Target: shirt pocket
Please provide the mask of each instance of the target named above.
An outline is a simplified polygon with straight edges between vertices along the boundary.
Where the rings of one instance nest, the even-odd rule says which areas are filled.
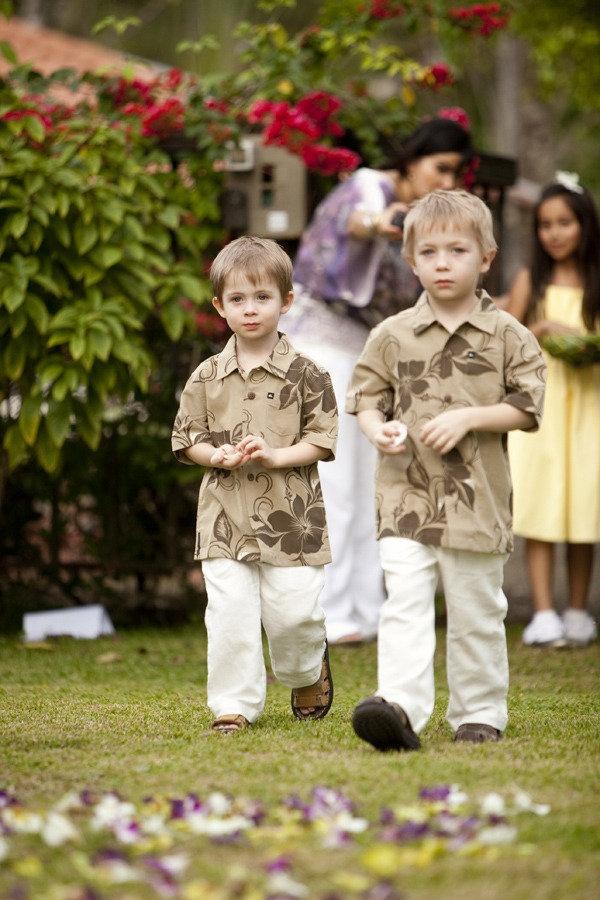
[[[289,447],[297,441],[300,431],[300,416],[296,405],[294,404],[286,408],[280,409],[278,401],[267,401],[265,407],[265,439],[274,447]]]

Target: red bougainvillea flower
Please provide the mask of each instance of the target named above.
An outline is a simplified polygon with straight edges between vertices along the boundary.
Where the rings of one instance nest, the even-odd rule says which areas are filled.
[[[405,9],[404,5],[396,0],[371,0],[369,14],[372,18],[382,20],[396,18],[404,15]]]
[[[183,80],[183,72],[177,68],[171,68],[164,77],[163,83],[167,89],[175,91],[181,84]]]
[[[209,339],[218,339],[224,337],[228,332],[228,327],[226,321],[217,314],[203,311],[198,311],[195,316],[196,328],[199,334]]]
[[[111,96],[116,107],[120,107],[130,102],[137,103],[141,103],[146,106],[152,105],[153,101],[153,91],[155,86],[155,82],[147,82],[140,79],[129,80],[124,78],[119,78],[116,85],[110,85],[107,89],[107,93]]]
[[[276,104],[272,101],[266,100],[258,100],[251,105],[247,117],[249,124],[256,124],[264,120],[273,110]]]
[[[454,78],[450,69],[445,63],[437,63],[430,67],[430,73],[434,83],[433,88],[439,88],[453,84]]]
[[[219,100],[213,97],[209,97],[204,100],[203,105],[206,109],[213,111],[224,113],[228,112],[230,108],[229,102],[223,100]]]
[[[501,3],[488,3],[486,4],[476,4],[466,7],[458,7],[450,9],[448,14],[450,19],[472,34],[478,34],[484,37],[488,37],[496,31],[507,26],[510,16],[510,11],[503,12]]]
[[[471,125],[469,117],[465,110],[461,107],[445,107],[438,110],[437,115],[440,118],[444,118],[453,121],[462,126],[465,130],[470,131]]]
[[[183,130],[184,126],[184,107],[180,100],[176,98],[170,98],[162,103],[154,104],[148,108],[142,120],[142,134],[147,137],[151,136],[164,137],[175,132]]]
[[[264,132],[264,143],[284,147],[294,152],[299,152],[304,145],[321,137],[322,131],[313,121],[296,107],[290,107],[285,101],[275,105],[272,112],[272,120]]]
[[[350,172],[357,168],[361,161],[360,156],[352,151],[344,148],[333,148],[322,145],[309,145],[302,148],[301,156],[306,166],[324,175],[330,176],[345,172]]]
[[[336,112],[341,108],[341,100],[337,97],[324,91],[314,91],[301,98],[296,104],[296,108],[313,120],[316,123],[324,123]]]
[[[53,125],[52,119],[47,115],[34,108],[23,108],[25,109],[14,110],[10,110],[0,116],[0,119],[7,121],[20,121],[27,117],[32,117],[38,120],[44,128],[45,136],[52,129]]]

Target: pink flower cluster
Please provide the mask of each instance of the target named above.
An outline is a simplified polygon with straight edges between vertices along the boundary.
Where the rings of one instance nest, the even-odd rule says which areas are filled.
[[[465,110],[461,107],[445,107],[438,110],[437,115],[440,118],[444,118],[455,122],[463,127],[466,131],[470,131],[471,125],[469,117]]]
[[[477,4],[467,7],[457,7],[449,10],[449,17],[471,33],[486,37],[507,26],[510,16],[510,12],[502,12],[502,5],[498,3],[488,3],[486,4]]]
[[[106,88],[106,93],[111,99],[116,109],[120,111],[126,116],[133,116],[140,119],[142,136],[163,138],[169,135],[183,130],[185,109],[183,102],[177,97],[165,97],[165,92],[174,92],[181,86],[185,76],[180,69],[170,69],[164,76],[148,81],[137,79],[130,80],[122,77]]]
[[[360,162],[360,157],[352,151],[341,148],[333,148],[325,144],[315,143],[326,137],[341,137],[345,130],[332,118],[341,106],[340,98],[323,91],[315,91],[304,96],[294,105],[281,101],[258,100],[252,105],[248,113],[248,122],[252,124],[267,123],[263,136],[265,144],[280,146],[301,157],[306,166],[325,175],[331,175],[354,170]]]
[[[418,83],[436,90],[454,84],[454,77],[452,72],[448,65],[444,63],[437,63],[425,69],[424,73],[418,78]]]
[[[397,0],[371,0],[369,14],[372,18],[382,20],[390,19],[400,17],[405,14],[405,6]]]

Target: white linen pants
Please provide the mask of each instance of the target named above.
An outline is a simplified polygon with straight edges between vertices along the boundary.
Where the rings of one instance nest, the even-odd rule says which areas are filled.
[[[240,714],[251,722],[255,721],[263,710],[266,696],[266,674],[262,644],[261,621],[267,636],[273,671],[278,680],[290,688],[310,686],[319,679],[325,647],[325,624],[320,599],[323,583],[323,566],[278,567],[263,563],[248,563],[222,558],[203,560],[202,567],[208,600],[205,617],[208,639],[208,664],[207,697],[208,706],[215,715]]]
[[[304,352],[330,373],[339,413],[339,430],[335,460],[318,465],[327,518],[332,560],[325,568],[325,584],[321,601],[326,617],[327,637],[332,643],[343,636],[358,633],[364,640],[376,636],[380,609],[384,599],[384,587],[376,536],[375,497],[374,487],[377,452],[360,430],[356,417],[344,413],[346,393],[358,356],[352,347],[348,349],[309,341],[302,337],[292,336],[295,348]]]
[[[502,589],[504,563],[508,555],[501,555],[440,548],[399,537],[385,537],[379,543],[388,596],[381,610],[378,644],[378,694],[388,701],[399,703],[406,712],[415,731],[422,731],[434,708],[435,592],[440,578],[447,608],[447,670],[449,702],[446,718],[454,731],[463,723],[484,723],[503,731],[507,722],[508,665],[504,620],[507,610],[507,602]]]

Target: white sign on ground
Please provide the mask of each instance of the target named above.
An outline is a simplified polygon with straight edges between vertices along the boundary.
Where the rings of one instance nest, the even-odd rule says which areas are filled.
[[[115,634],[115,629],[105,608],[101,605],[91,605],[85,607],[54,610],[32,613],[28,613],[23,616],[23,628],[25,641],[39,641],[52,636],[70,636],[78,638],[93,639],[101,636]]]

